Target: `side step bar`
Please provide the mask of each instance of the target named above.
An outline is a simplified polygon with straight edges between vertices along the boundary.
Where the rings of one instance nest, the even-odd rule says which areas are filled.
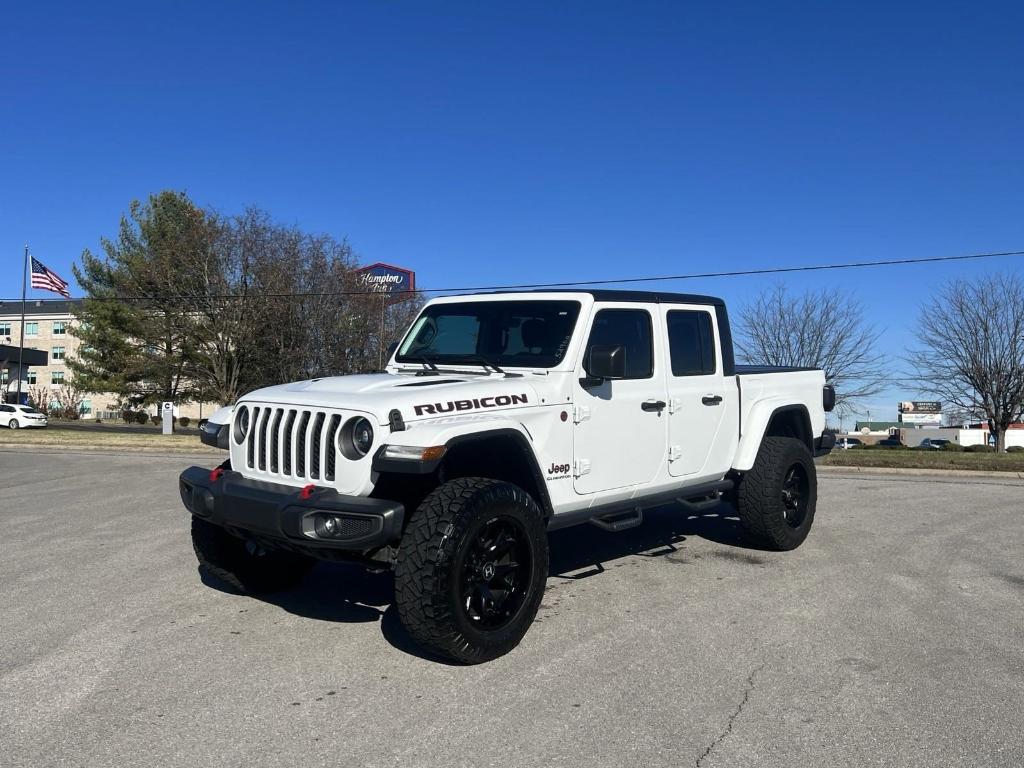
[[[691,513],[715,506],[719,502],[718,495],[734,489],[735,483],[730,478],[688,487],[678,488],[649,495],[596,506],[555,515],[549,520],[548,530],[556,530],[584,523],[591,522],[604,530],[619,531],[638,526],[643,522],[642,510],[675,502],[682,503]]]
[[[603,517],[594,517],[589,520],[590,523],[604,530],[611,532],[617,532],[636,527],[642,524],[643,520],[643,512],[642,508],[638,507],[632,510],[628,510],[617,514],[608,515]]]

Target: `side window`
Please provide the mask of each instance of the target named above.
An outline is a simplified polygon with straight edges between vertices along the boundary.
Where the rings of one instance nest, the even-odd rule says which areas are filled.
[[[716,369],[714,333],[710,314],[704,311],[677,310],[667,312],[667,324],[672,374],[677,377],[714,374]]]
[[[589,357],[591,347],[607,345],[623,345],[625,349],[625,379],[650,378],[653,374],[653,337],[651,316],[646,310],[630,309],[603,309],[597,313],[587,342],[586,353]]]

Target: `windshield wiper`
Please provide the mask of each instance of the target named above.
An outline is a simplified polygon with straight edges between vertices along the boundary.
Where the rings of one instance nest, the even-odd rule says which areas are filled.
[[[496,372],[507,376],[506,372],[496,364],[488,360],[485,356],[478,354],[468,355],[465,358],[470,361],[477,362],[485,368],[491,368]]]
[[[422,371],[417,373],[417,375],[425,376],[428,375],[440,375],[440,372],[437,366],[431,359],[424,355],[420,354],[412,354],[411,356],[419,360],[427,370]]]
[[[489,367],[506,378],[517,377],[521,377],[523,374],[508,372],[506,371],[495,363],[489,360],[484,356],[479,354],[467,356],[467,359],[480,363],[485,369]]]

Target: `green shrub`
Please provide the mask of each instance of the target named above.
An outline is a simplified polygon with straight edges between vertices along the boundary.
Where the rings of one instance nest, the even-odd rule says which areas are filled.
[[[151,423],[155,426],[159,426],[162,422],[162,418],[158,415],[152,415],[150,418]]]
[[[971,445],[966,447],[965,450],[966,452],[977,453],[986,453],[995,452],[996,449],[992,446],[979,444],[980,445]]]
[[[1024,453],[1024,446],[1020,446],[1014,445],[1016,446],[1010,446],[1006,448],[1007,453]]]
[[[181,417],[176,421],[181,427],[186,428],[190,426],[191,420],[189,417]]]
[[[943,451],[954,452],[964,452],[964,447],[956,443],[951,442],[946,444],[942,448]]]
[[[149,420],[149,416],[145,412],[141,411],[134,414],[135,423],[139,425],[145,425]]]
[[[125,423],[128,424],[134,423],[135,416],[135,412],[130,410],[123,410],[122,413],[122,418]]]

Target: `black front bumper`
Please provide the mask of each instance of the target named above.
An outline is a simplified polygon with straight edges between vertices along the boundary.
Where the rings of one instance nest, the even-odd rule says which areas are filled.
[[[319,551],[328,556],[332,552],[367,553],[399,539],[404,517],[404,505],[394,501],[342,495],[331,489],[316,488],[304,499],[299,488],[248,479],[230,469],[220,472],[194,466],[180,474],[179,487],[182,501],[192,514],[222,527],[240,538],[251,538],[274,546],[312,553]],[[339,519],[337,527],[339,535],[329,538],[318,537],[313,522],[316,515],[328,515]]]

